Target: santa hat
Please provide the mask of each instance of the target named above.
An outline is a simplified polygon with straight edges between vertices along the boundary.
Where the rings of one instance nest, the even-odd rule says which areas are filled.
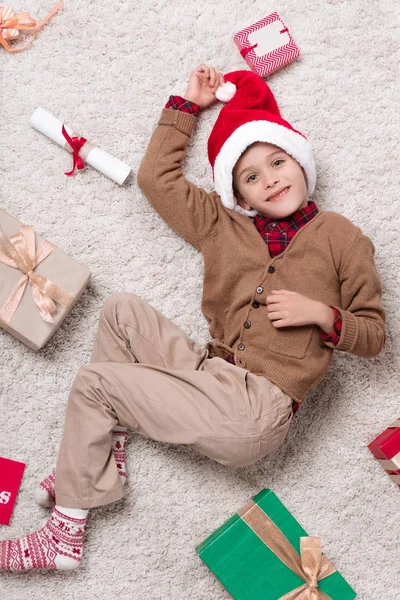
[[[208,140],[208,157],[213,170],[215,189],[225,207],[253,217],[257,211],[241,209],[234,197],[232,171],[241,154],[254,142],[265,142],[278,146],[295,159],[303,168],[306,174],[308,191],[310,196],[314,190],[316,181],[316,168],[312,148],[304,135],[282,118],[273,93],[263,79],[253,72],[243,70],[229,73],[224,76],[225,84],[219,87],[216,93],[217,98],[227,104],[222,108]]]

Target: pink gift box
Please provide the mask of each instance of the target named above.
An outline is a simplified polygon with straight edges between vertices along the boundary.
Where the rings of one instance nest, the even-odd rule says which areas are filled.
[[[236,33],[233,39],[239,50],[252,71],[263,77],[277,70],[300,56],[300,52],[289,31],[277,13],[275,12],[252,25]]]

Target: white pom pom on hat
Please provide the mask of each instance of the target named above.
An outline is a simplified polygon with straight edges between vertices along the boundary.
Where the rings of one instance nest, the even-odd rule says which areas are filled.
[[[236,92],[237,88],[236,85],[229,81],[226,81],[223,85],[218,88],[215,94],[216,98],[221,101],[225,103],[229,102],[234,96]]]
[[[295,129],[281,117],[279,109],[273,94],[269,87],[260,76],[250,71],[241,70],[229,73],[224,76],[225,82],[216,92],[216,97],[226,104],[221,110],[208,140],[208,157],[213,170],[215,189],[225,207],[249,216],[254,216],[257,211],[241,209],[234,197],[232,171],[237,161],[246,148],[256,142],[265,142],[278,146],[300,163],[306,173],[309,196],[313,193],[316,181],[316,167],[311,145],[303,134]]]

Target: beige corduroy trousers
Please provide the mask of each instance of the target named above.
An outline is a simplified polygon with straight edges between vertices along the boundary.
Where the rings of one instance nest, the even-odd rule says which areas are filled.
[[[266,378],[251,373],[218,357],[210,358],[208,350],[199,346],[177,326],[133,293],[119,293],[112,296],[102,309],[90,364],[79,370],[69,395],[64,430],[57,463],[55,487],[57,504],[65,507],[90,508],[116,501],[123,496],[123,489],[112,451],[112,429],[117,424],[148,438],[166,443],[190,445],[194,450],[224,465],[238,468],[251,465],[276,448],[286,438],[293,416],[291,398]]]

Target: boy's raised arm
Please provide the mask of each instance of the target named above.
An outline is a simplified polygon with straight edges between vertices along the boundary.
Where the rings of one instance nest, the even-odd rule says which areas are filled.
[[[197,117],[184,111],[164,108],[140,166],[137,178],[139,186],[157,212],[171,227],[196,247],[200,247],[202,240],[212,231],[218,220],[218,214],[222,207],[216,193],[209,193],[188,181],[183,175],[181,165],[184,158],[186,146],[196,124]],[[191,75],[185,95],[185,99],[201,108],[207,107],[216,100],[215,91],[224,78],[213,69],[201,64]]]

